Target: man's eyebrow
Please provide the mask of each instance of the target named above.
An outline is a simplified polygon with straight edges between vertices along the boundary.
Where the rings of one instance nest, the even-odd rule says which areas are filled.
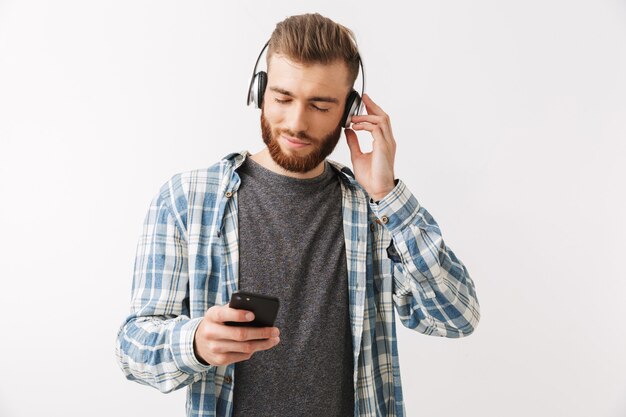
[[[338,104],[339,100],[336,98],[325,96],[316,96],[308,98],[308,101],[321,102],[325,102]],[[274,87],[273,85],[270,89],[270,90],[290,97],[294,97],[293,93],[289,91],[279,87]]]

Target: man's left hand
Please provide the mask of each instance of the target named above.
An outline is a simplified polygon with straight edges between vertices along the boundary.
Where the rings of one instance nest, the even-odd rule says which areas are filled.
[[[375,202],[385,197],[395,186],[394,178],[394,162],[396,147],[396,143],[392,133],[389,116],[377,105],[372,101],[368,94],[363,94],[363,101],[368,115],[353,116],[351,120],[351,129],[344,129],[348,145],[350,149],[352,163],[356,180],[367,192]],[[373,137],[372,152],[362,153],[355,130],[363,130],[371,132]]]

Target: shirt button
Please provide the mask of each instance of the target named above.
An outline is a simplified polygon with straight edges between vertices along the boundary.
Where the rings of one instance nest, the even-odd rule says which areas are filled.
[[[232,197],[232,192],[228,191],[225,193],[226,198],[227,197],[228,198]]]
[[[371,232],[374,232],[376,228],[375,224],[373,222],[372,224],[371,222],[370,227]]]
[[[387,224],[389,220],[387,216],[383,216],[382,215],[381,220],[383,224]]]
[[[224,379],[224,383],[229,384],[232,382],[232,378],[229,376],[225,376]]]

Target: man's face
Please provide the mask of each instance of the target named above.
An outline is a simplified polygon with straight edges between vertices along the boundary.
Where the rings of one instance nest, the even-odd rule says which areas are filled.
[[[283,55],[275,54],[270,59],[268,70],[268,83],[264,96],[261,117],[262,136],[273,160],[285,170],[303,173],[316,168],[334,149],[338,142],[341,132],[341,121],[347,96],[351,88],[348,78],[348,69],[346,64],[340,61],[329,64],[310,64],[306,65],[295,62]]]

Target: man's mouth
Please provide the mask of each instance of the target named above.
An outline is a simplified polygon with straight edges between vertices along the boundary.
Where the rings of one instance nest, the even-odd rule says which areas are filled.
[[[286,141],[295,146],[304,146],[309,144],[309,142],[303,141],[297,138],[291,137],[284,134],[281,134],[281,137]]]

